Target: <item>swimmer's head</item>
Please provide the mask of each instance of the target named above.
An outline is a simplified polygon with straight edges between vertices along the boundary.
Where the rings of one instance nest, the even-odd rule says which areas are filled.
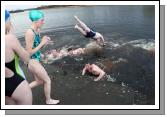
[[[87,68],[89,68],[91,65],[89,63],[84,66]]]
[[[42,11],[38,10],[31,10],[29,13],[29,19],[33,22],[40,20],[43,20],[44,18],[44,13]]]
[[[8,34],[10,32],[11,24],[10,19],[10,15],[9,11],[5,10],[5,34]]]
[[[68,48],[67,51],[69,52],[75,49],[71,48]]]
[[[5,22],[7,22],[9,20],[10,16],[10,15],[9,11],[5,10]]]
[[[88,62],[88,64],[86,64],[86,68],[90,73],[92,70],[92,64],[91,66]]]
[[[44,13],[42,11],[38,10],[31,10],[29,13],[29,17],[32,22],[34,23],[37,28],[41,28],[42,25],[43,27],[44,21]]]

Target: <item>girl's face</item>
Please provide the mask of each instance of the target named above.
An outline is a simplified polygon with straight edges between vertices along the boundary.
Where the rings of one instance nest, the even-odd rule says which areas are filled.
[[[36,22],[37,27],[39,27],[39,28],[43,26],[44,22],[44,18],[40,19],[37,21]]]

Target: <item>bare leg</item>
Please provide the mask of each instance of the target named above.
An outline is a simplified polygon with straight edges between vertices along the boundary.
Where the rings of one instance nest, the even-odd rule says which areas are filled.
[[[75,27],[81,34],[86,35],[87,34],[86,31],[85,31],[77,25]]]
[[[34,75],[35,81],[32,82],[28,85],[32,88],[33,88],[42,84],[43,84],[43,81],[38,79],[37,76]]]
[[[33,63],[33,67],[31,68],[31,72],[35,75],[37,79],[41,81],[41,79],[44,83],[44,91],[46,99],[46,104],[55,104],[59,103],[59,100],[57,100],[51,99],[51,95],[50,97],[51,91],[51,81],[46,71],[43,67],[38,61],[34,60]],[[36,85],[38,84],[34,82],[34,85]]]
[[[29,86],[27,81],[25,80],[22,82],[21,83],[15,90],[12,95],[12,97],[15,101],[17,105],[32,105],[32,92],[30,87]]]
[[[83,30],[87,31],[85,32],[90,32],[90,28],[84,23],[76,16],[74,16],[76,20],[77,20],[81,27],[82,29],[83,27]]]

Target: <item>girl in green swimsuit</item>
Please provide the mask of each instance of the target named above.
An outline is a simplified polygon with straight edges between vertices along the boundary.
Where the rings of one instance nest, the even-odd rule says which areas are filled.
[[[40,62],[41,60],[41,54],[40,49],[49,42],[50,38],[46,36],[45,35],[42,39],[40,36],[38,31],[42,26],[44,23],[44,13],[42,11],[38,10],[31,10],[29,13],[29,17],[32,22],[31,28],[27,30],[26,35],[25,33],[26,47],[27,51],[30,53],[32,61],[33,61],[34,65],[32,69],[30,70],[33,75],[35,79],[36,80],[31,83],[30,82],[30,87],[33,88],[41,84],[44,84],[44,91],[46,99],[46,104],[58,104],[59,102],[59,100],[55,100],[51,98],[51,81],[46,71],[43,66],[42,66]]]

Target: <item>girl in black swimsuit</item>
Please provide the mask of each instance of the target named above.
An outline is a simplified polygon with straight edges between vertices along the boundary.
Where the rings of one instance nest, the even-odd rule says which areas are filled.
[[[19,57],[16,55],[18,55],[22,58],[25,63],[28,63],[30,57],[28,52],[23,48],[21,46],[19,42],[16,37],[12,34],[10,32],[11,23],[10,20],[10,15],[8,11],[6,9],[5,12],[5,42],[6,40],[5,47],[5,104],[20,105],[31,105],[32,103],[32,93],[28,83],[25,79],[25,78],[24,74],[19,65]],[[30,63],[29,65],[31,66]]]

